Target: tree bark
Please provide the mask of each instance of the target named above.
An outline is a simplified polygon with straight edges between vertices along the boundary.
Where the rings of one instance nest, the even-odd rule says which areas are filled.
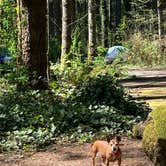
[[[24,2],[25,1],[19,0],[17,0],[17,8],[18,6],[17,15],[17,19],[18,35],[18,43],[17,48],[18,46],[18,51],[17,64],[20,65],[26,65],[28,62],[30,58],[29,48],[30,50],[29,43],[29,24],[28,13],[28,9]]]
[[[62,37],[61,54],[61,64],[64,65],[66,64],[67,56],[68,52],[69,53],[71,45],[72,40],[71,39],[71,31],[72,33],[71,29],[72,25],[71,26],[73,16],[72,13],[73,8],[72,3],[73,5],[72,0],[62,0]]]
[[[107,0],[100,0],[100,8],[101,22],[101,38],[102,46],[107,47],[108,47],[108,20],[107,5]]]
[[[54,22],[55,18],[55,15],[54,2],[55,1],[51,0],[49,2],[49,35],[50,37],[54,37],[55,33],[55,28],[54,24],[55,20]]]
[[[116,28],[118,28],[118,27],[121,22],[121,0],[116,0],[115,3],[115,7],[116,21]]]
[[[21,39],[21,41],[20,48],[21,46],[23,64],[28,67],[29,71],[29,82],[31,87],[35,89],[47,89],[48,87],[48,78],[49,80],[48,71],[48,8],[48,4],[47,0],[23,0],[19,1],[19,0],[18,1],[22,6],[22,11],[21,13],[25,14],[25,17],[21,20],[20,27],[20,31],[22,38],[23,36],[27,37],[27,39],[22,41]],[[24,26],[23,21],[26,21]],[[24,52],[25,53],[25,57],[27,58],[24,58]],[[22,30],[25,28],[25,31]]]
[[[108,15],[109,19],[108,17],[109,21],[109,29],[112,30],[113,24],[112,26],[113,22],[113,13],[112,0],[109,0],[109,5],[107,6],[109,6],[108,10],[109,12],[108,13],[109,17]]]
[[[88,59],[89,63],[92,59],[92,58],[95,54],[96,36],[96,28],[95,21],[96,23],[95,14],[95,4],[96,6],[95,0],[89,0],[88,3]]]
[[[157,8],[158,22],[158,34],[160,41],[162,38],[164,27],[163,12],[163,0],[157,0]]]
[[[55,18],[53,20],[54,22],[55,32],[54,36],[55,34],[55,37],[59,39],[61,45],[61,40],[62,26],[62,7],[61,9],[62,1],[60,0],[53,0],[54,4],[54,10],[56,14],[55,13]]]
[[[0,30],[2,29],[2,18],[0,16]],[[1,16],[3,12],[1,7],[0,9],[0,15]],[[3,3],[3,0],[0,0],[0,5],[4,4]]]

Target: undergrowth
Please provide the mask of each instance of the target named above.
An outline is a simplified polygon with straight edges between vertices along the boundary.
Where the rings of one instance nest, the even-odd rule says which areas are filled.
[[[14,69],[9,73],[1,74],[0,83],[1,81],[0,88],[3,89],[0,93],[0,150],[2,151],[6,150],[36,148],[41,148],[53,142],[63,140],[84,142],[92,140],[97,135],[104,136],[102,135],[124,134],[130,134],[133,125],[136,123],[145,119],[148,113],[146,105],[134,101],[117,82],[115,66],[105,64],[102,58],[97,57],[90,66],[88,64],[77,61],[72,61],[68,67],[63,68],[58,64],[52,64],[51,69],[51,74],[50,89],[45,91],[33,90],[28,89],[25,83],[27,80],[25,71],[20,75],[16,74]],[[18,88],[18,81],[20,87],[20,81],[23,88]]]
[[[138,33],[131,35],[131,37],[125,42],[123,42],[123,45],[129,49],[129,50],[126,56],[127,64],[133,66],[133,65],[141,67],[159,68],[165,68],[166,60],[166,54],[165,43],[165,39],[161,40],[163,41],[151,39],[143,37],[144,36],[140,33]]]

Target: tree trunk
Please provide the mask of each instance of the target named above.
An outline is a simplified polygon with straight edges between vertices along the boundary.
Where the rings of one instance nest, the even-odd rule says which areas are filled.
[[[100,8],[101,22],[101,38],[102,46],[107,47],[108,47],[108,20],[107,5],[107,0],[100,0]]]
[[[88,3],[88,59],[89,63],[91,61],[93,56],[95,55],[95,51],[96,37],[96,28],[95,21],[96,23],[95,16],[95,4],[96,6],[95,0],[89,0]]]
[[[67,64],[66,63],[67,54],[69,53],[71,45],[71,30],[72,16],[73,18],[72,13],[73,8],[72,5],[72,1],[74,0],[62,0],[62,37],[61,54],[61,64],[63,65]]]
[[[158,21],[158,35],[160,40],[161,40],[163,33],[164,28],[163,25],[164,27],[163,13],[163,7],[162,0],[157,0],[157,7]]]
[[[55,15],[54,2],[55,1],[51,0],[49,2],[49,35],[51,38],[54,37],[55,33],[55,28],[54,24],[55,20],[54,22],[55,19]]]
[[[55,30],[55,34],[54,34],[57,39],[59,39],[59,40],[61,44],[61,40],[62,26],[62,7],[61,9],[62,1],[60,0],[53,0],[54,4],[54,10],[56,14],[55,15],[54,22]]]
[[[2,18],[1,17],[3,16],[1,16],[3,12],[1,7],[0,10],[0,17],[1,15],[0,20],[0,31],[2,28]],[[3,0],[0,0],[0,5],[4,4],[3,3]]]
[[[115,3],[115,7],[116,21],[116,28],[118,28],[118,27],[121,22],[121,0],[116,0]]]
[[[112,0],[109,0],[109,5],[107,6],[109,6],[108,10],[109,12],[108,13],[109,17],[108,15],[109,19],[109,30],[112,30],[113,25],[112,27],[113,19],[113,13]]]
[[[29,28],[28,11],[27,7],[24,2],[25,1],[19,0],[17,0],[17,8],[18,6],[17,15],[17,19],[18,35],[18,46],[17,44],[18,49],[18,53],[17,64],[20,65],[26,65],[30,59],[30,55],[29,50],[30,49],[29,44]]]
[[[23,24],[21,23],[20,30],[22,35],[20,36],[26,36],[27,38],[25,46],[24,45],[24,38],[21,42],[22,52],[23,52],[25,51],[25,57],[27,57],[26,59],[22,58],[25,65],[29,67],[29,72],[30,86],[35,89],[47,89],[48,87],[48,35],[48,4],[47,0],[21,0],[23,1],[18,1],[18,3],[20,2],[23,8],[23,9],[22,13],[26,13],[25,17],[23,17],[22,21],[26,21],[25,27],[26,31],[23,31]],[[22,56],[24,56],[23,53]]]

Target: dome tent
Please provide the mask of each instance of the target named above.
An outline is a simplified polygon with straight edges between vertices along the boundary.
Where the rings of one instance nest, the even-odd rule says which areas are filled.
[[[105,58],[105,59],[108,63],[112,63],[118,56],[120,59],[123,59],[123,53],[125,53],[129,50],[128,49],[122,46],[112,46],[114,47],[110,47],[107,52]]]

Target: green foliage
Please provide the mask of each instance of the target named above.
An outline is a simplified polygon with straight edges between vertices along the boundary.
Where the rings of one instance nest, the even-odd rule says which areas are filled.
[[[158,21],[156,12],[157,8],[157,1],[145,0],[132,0],[131,3],[131,9],[128,13],[130,16],[127,23],[130,27],[130,29],[133,33],[137,33],[141,32],[143,35],[147,36],[147,37],[158,33],[157,30],[157,21]]]
[[[72,35],[72,44],[70,50],[70,54],[74,55],[73,56],[73,58],[80,57],[83,55],[81,54],[86,52],[84,50],[85,46],[84,43],[80,41],[80,28],[81,27],[77,26],[74,31]]]
[[[124,42],[124,47],[125,45],[128,49],[129,47],[129,52],[127,54],[127,60],[129,64],[137,65],[148,66],[152,67],[156,65],[164,65],[166,61],[164,54],[161,52],[160,47],[159,41],[150,41],[150,39],[143,38],[143,36],[139,33],[137,34],[132,35],[130,39],[126,42]]]
[[[59,42],[57,38],[51,38],[49,42],[49,60],[53,62],[58,62],[56,61],[60,60],[61,51],[60,42],[60,40]]]
[[[35,91],[25,91],[9,90],[8,93],[2,93],[0,103],[0,132],[1,138],[0,143],[4,150],[6,145],[12,143],[14,138],[14,142],[15,147],[19,148],[23,148],[25,144],[30,144],[36,146],[45,144],[48,141],[50,141],[57,127],[60,128],[58,119],[60,118],[59,116],[61,108],[58,103],[58,99],[54,96],[50,95],[47,91],[43,92]]]
[[[8,55],[9,53],[8,49],[3,46],[0,46],[0,55]]]
[[[141,122],[133,126],[132,133],[132,135],[136,138],[142,139],[141,138],[143,137],[143,133],[145,128],[146,122]]]
[[[31,147],[36,148],[40,148],[49,143],[55,140],[60,134],[65,133],[70,136],[68,139],[80,140],[81,142],[91,140],[95,133],[111,134],[128,132],[131,130],[131,126],[140,120],[140,116],[128,115],[123,116],[123,112],[111,106],[98,105],[86,107],[75,102],[75,104],[67,102],[60,106],[61,101],[55,95],[48,92],[30,91],[19,92],[17,91],[12,91],[1,95],[0,106],[0,136],[1,134],[0,144],[1,150],[8,150],[22,148],[27,148]]]
[[[105,57],[106,53],[108,49],[102,46],[98,46],[96,49],[96,53],[98,57]]]
[[[119,45],[120,43],[120,46],[122,42],[127,39],[128,29],[126,17],[125,15],[121,20],[121,22],[119,26],[117,27],[116,32],[117,33],[113,34],[112,35],[114,39],[113,41],[114,41],[113,45]]]
[[[15,59],[13,58],[11,62],[6,64],[0,64],[0,76],[1,76],[6,80],[7,80],[9,84],[9,88],[11,84],[12,85],[17,86],[17,88],[27,89],[28,81],[29,77],[28,75],[28,71],[27,67],[19,65],[21,66],[17,67],[15,63]]]
[[[20,68],[20,76],[12,71],[7,73],[0,80],[0,88],[4,90],[0,92],[0,150],[6,150],[17,149],[21,148],[25,149],[30,148],[40,148],[56,140],[62,139],[70,139],[80,141],[80,142],[89,141],[96,135],[105,135],[119,133],[126,133],[130,134],[133,125],[146,117],[146,107],[141,104],[134,102],[131,97],[126,94],[123,88],[118,86],[114,75],[115,71],[113,73],[110,66],[107,66],[101,57],[96,57],[91,65],[78,61],[71,61],[70,66],[62,68],[59,64],[52,65],[51,70],[51,74],[52,80],[50,84],[50,90],[46,91],[42,91],[28,90],[27,85],[26,68]],[[18,82],[24,87],[18,90]],[[95,69],[100,68],[101,72]]]
[[[16,19],[17,21],[16,6],[16,2],[13,0],[3,0],[0,4],[1,13],[0,20],[1,24],[0,33],[0,45],[5,45],[9,50],[13,56],[16,56],[17,52],[17,24]]]
[[[86,49],[86,42],[82,42],[80,38],[80,27],[78,26],[77,25],[72,34],[72,45],[71,43],[70,51],[66,57],[66,61],[67,65],[73,65],[69,63],[73,63],[73,60],[75,64],[75,62],[79,63],[79,61],[81,62],[85,61],[86,52],[85,47]]]
[[[155,129],[154,124],[153,122],[149,122],[146,126],[143,134],[143,146],[145,150],[151,159],[155,156],[155,149],[157,142],[157,134]]]

